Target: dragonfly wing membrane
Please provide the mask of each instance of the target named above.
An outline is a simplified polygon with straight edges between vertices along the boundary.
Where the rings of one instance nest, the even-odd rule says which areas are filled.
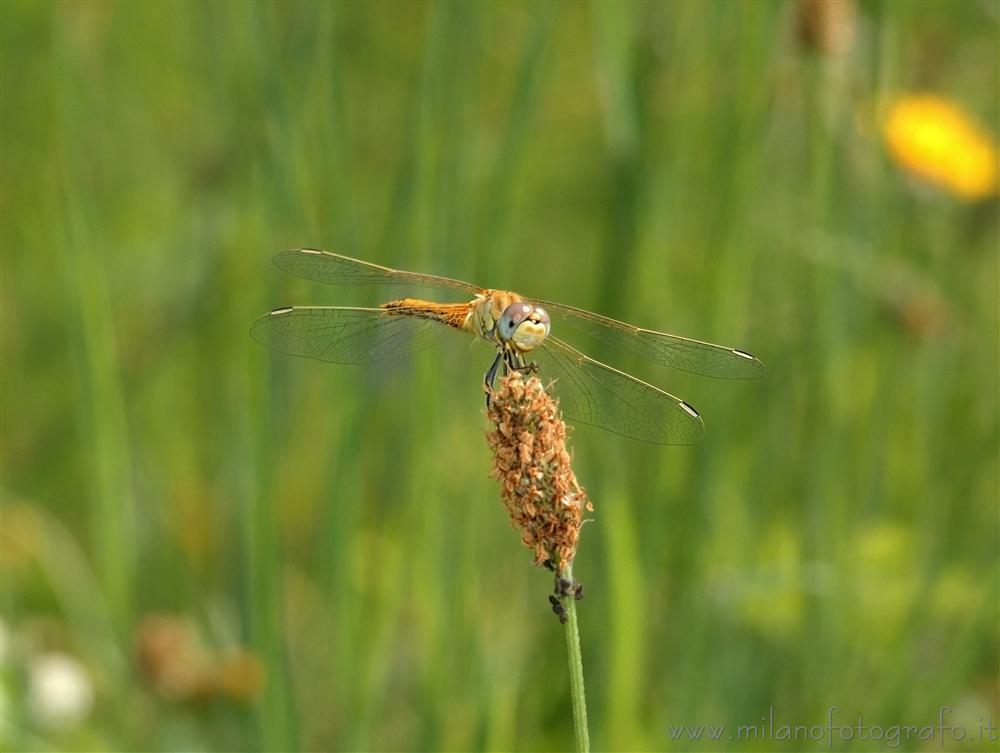
[[[538,300],[538,304],[544,307],[557,321],[607,344],[661,365],[705,376],[728,379],[745,379],[762,377],[766,368],[753,355],[737,349],[642,328],[560,303]]]
[[[363,285],[409,285],[429,288],[459,290],[475,294],[482,290],[469,283],[449,278],[426,274],[396,270],[334,253],[312,249],[294,249],[277,254],[274,258],[275,265],[292,275],[325,284],[346,286]]]
[[[393,315],[380,308],[328,307],[288,307],[275,310],[257,320],[251,327],[251,337],[275,351],[340,364],[364,364],[412,354],[434,345],[441,334],[449,328],[439,322],[416,317]]]
[[[576,350],[557,338],[549,336],[541,346],[532,351],[526,358],[539,365],[539,376],[560,400],[560,407],[567,418],[579,423],[596,426],[626,437],[657,444],[694,444],[701,440],[704,432],[703,422],[695,410],[685,402],[661,390],[591,358]]]

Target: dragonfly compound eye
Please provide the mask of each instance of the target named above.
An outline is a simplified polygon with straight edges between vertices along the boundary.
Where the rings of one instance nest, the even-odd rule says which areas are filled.
[[[513,337],[515,332],[519,326],[528,316],[532,309],[529,305],[519,302],[510,305],[506,308],[501,316],[498,324],[499,328],[499,334],[504,341],[510,341]]]
[[[547,336],[549,331],[549,316],[543,309],[524,302],[518,302],[507,307],[501,319],[500,328],[500,333],[505,341],[512,342],[517,349],[523,352],[529,351],[541,344]]]

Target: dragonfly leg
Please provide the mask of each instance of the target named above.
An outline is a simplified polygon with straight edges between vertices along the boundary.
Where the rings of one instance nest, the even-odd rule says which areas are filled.
[[[510,362],[509,366],[511,370],[518,371],[524,374],[535,374],[538,370],[538,365],[533,362],[526,362],[522,354],[515,354],[511,353],[509,357]]]
[[[525,363],[522,355],[509,348],[499,349],[497,355],[484,378],[484,389],[486,393],[487,410],[490,406],[493,387],[498,371],[504,376],[513,371],[530,374],[537,372],[538,366],[534,363]]]
[[[497,372],[501,364],[501,358],[502,354],[499,350],[491,366],[484,376],[484,390],[486,394],[486,404],[488,410],[491,404],[491,398],[493,387]]]

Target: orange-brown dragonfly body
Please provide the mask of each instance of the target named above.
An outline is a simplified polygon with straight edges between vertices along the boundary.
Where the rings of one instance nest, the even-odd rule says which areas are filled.
[[[482,288],[460,280],[392,269],[333,253],[311,249],[298,249],[276,255],[275,264],[294,275],[333,285],[407,285],[465,292],[473,297],[465,302],[447,303],[411,298],[393,299],[375,308],[328,306],[282,307],[256,320],[250,332],[254,338],[277,351],[337,363],[367,363],[418,351],[432,344],[440,332],[450,329],[464,331],[493,344],[498,352],[485,378],[488,395],[498,368],[536,368],[559,398],[566,417],[642,441],[663,444],[689,444],[700,440],[704,426],[698,413],[688,403],[656,387],[583,354],[549,332],[554,321],[604,343],[661,365],[719,378],[753,378],[763,375],[763,364],[745,351],[638,327],[564,304],[526,297],[512,292]]]
[[[433,320],[467,332],[492,342],[503,343],[498,338],[497,324],[505,311],[515,303],[522,303],[524,298],[513,292],[494,290],[485,290],[469,303],[443,304],[419,299],[407,298],[389,301],[379,306],[389,313]],[[531,328],[532,337],[528,337],[528,331],[523,332],[524,337],[513,341],[513,346],[525,353],[542,342],[549,331],[545,326],[544,332],[537,328]],[[524,309],[524,313],[530,313],[532,309]]]

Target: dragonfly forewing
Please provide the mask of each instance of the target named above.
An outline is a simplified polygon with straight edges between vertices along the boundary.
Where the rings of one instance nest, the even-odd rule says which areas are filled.
[[[474,294],[481,292],[481,288],[459,280],[433,275],[397,270],[334,253],[312,249],[294,249],[277,254],[274,258],[275,265],[294,276],[331,285],[353,286],[358,285],[409,285],[426,288],[460,290]]]
[[[763,376],[765,369],[762,363],[751,354],[728,347],[642,328],[564,304],[540,300],[536,302],[547,309],[556,327],[563,324],[609,345],[661,365],[705,376],[729,379],[749,379]]]
[[[550,386],[558,398],[565,417],[579,423],[596,426],[626,437],[656,444],[684,445],[698,443],[704,434],[704,425],[698,413],[688,404],[672,395],[585,355],[551,335],[542,345],[525,356],[526,360],[538,364],[540,377],[546,386]]]

